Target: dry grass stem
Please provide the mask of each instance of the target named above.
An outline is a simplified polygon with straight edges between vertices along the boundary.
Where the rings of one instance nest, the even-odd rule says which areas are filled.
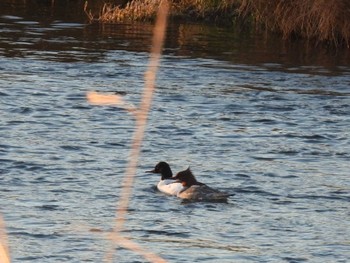
[[[148,117],[155,88],[155,83],[164,41],[167,23],[167,18],[169,10],[169,4],[167,0],[161,0],[159,4],[156,23],[154,28],[151,53],[147,72],[145,74],[145,83],[143,93],[139,107],[135,110],[135,129],[132,141],[131,149],[125,174],[122,184],[122,189],[116,211],[116,219],[114,229],[110,236],[113,243],[111,250],[106,254],[105,261],[108,262],[112,262],[115,248],[115,245],[122,246],[140,254],[146,259],[152,262],[166,262],[165,260],[154,254],[145,250],[138,245],[126,238],[121,236],[121,232],[125,223],[134,180],[136,173],[141,146],[143,139]],[[87,94],[87,98],[92,104],[105,105],[126,105],[119,95],[109,95],[92,92]]]
[[[7,236],[5,226],[5,224],[3,219],[0,215],[0,262],[3,263],[10,263],[10,259],[8,245]]]
[[[147,250],[140,246],[136,243],[125,237],[113,235],[111,238],[116,244],[122,244],[123,247],[130,250],[135,252],[142,256],[147,260],[150,262],[159,263],[164,263],[168,262],[156,254],[153,253]]]
[[[114,105],[118,106],[126,104],[125,103],[125,102],[121,96],[117,95],[107,94],[95,92],[88,92],[87,95],[87,100],[88,100],[90,104],[101,105]]]
[[[118,107],[128,111],[132,113],[135,113],[137,109],[136,108],[136,107],[131,104],[126,102],[121,95],[105,93],[90,91],[92,92],[88,92],[86,96],[89,103],[95,105],[96,105],[117,106]]]
[[[142,140],[143,142],[144,132],[146,127],[148,114],[150,109],[155,87],[155,81],[164,40],[167,21],[167,17],[169,6],[167,1],[163,0],[158,12],[158,16],[156,24],[154,28],[154,33],[152,42],[152,46],[148,68],[148,69],[145,75],[145,84],[143,93],[139,108],[137,112],[136,125],[133,137],[130,155],[125,177],[123,183],[122,191],[117,211],[117,215],[115,229],[115,233],[118,234],[123,227],[132,190],[133,182],[136,172],[140,151]]]

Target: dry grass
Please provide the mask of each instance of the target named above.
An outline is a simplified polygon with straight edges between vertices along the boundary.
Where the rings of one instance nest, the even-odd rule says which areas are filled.
[[[163,0],[134,0],[127,3],[125,7],[115,6],[116,5],[105,3],[99,15],[96,17],[89,11],[87,9],[87,1],[84,9],[88,16],[91,21],[96,21],[106,23],[112,23],[124,21],[139,21],[153,19],[155,18],[161,2]]]
[[[141,146],[143,139],[153,96],[155,88],[156,77],[160,61],[166,30],[169,5],[167,0],[158,1],[157,18],[153,33],[152,48],[150,54],[148,69],[145,75],[145,83],[143,93],[139,107],[137,108],[132,107],[135,119],[135,130],[133,136],[129,159],[122,185],[122,189],[116,211],[115,226],[112,233],[110,233],[110,240],[113,241],[111,248],[105,258],[105,262],[112,262],[115,250],[115,246],[121,246],[140,254],[146,259],[152,262],[164,263],[166,261],[157,255],[143,248],[129,239],[121,235],[125,222],[132,191],[134,179],[137,169]],[[120,106],[125,109],[126,102],[117,95],[111,95],[92,93],[88,93],[87,98],[91,103],[101,105],[115,105]],[[131,8],[132,5],[128,5],[127,8]],[[152,1],[145,1],[149,3]]]
[[[100,12],[97,16],[92,14],[88,9],[87,1],[84,8],[85,12],[91,21],[95,21],[105,23],[114,23],[124,21],[136,21],[153,20],[156,16],[158,8],[162,0],[132,0],[127,3],[125,7],[116,6],[111,4],[105,4]],[[233,7],[237,0],[207,1],[209,0],[171,0],[170,14],[174,17],[190,17],[198,19],[203,19],[208,16],[214,16],[224,12],[229,13],[228,10],[233,10]]]
[[[250,23],[255,23],[258,25],[263,25],[265,29],[280,32],[286,40],[293,37],[300,37],[321,42],[326,42],[331,43],[337,46],[344,44],[349,48],[350,42],[350,0],[286,0],[282,1],[278,0],[173,0],[171,3],[171,16],[205,20],[220,22],[220,20],[228,21],[232,23],[239,17],[242,19],[249,18]],[[122,21],[151,20],[154,18],[159,6],[160,0],[131,0],[124,8],[107,4],[105,4],[99,15],[95,16],[85,6],[85,11],[88,15],[91,21],[97,21],[103,23],[113,23]]]
[[[265,25],[266,28],[281,32],[285,38],[297,37],[301,37],[314,40],[318,42],[330,42],[337,46],[345,43],[349,48],[350,40],[350,1],[346,0],[290,0],[286,1],[272,0],[243,0],[239,9],[240,14],[247,16],[252,16],[254,20]]]
[[[240,2],[236,0],[180,0],[176,1],[173,1],[173,15],[177,15],[179,16],[183,15],[187,16],[189,15],[193,17],[202,19],[209,18],[217,18],[218,15],[224,13],[226,14],[226,16],[232,13],[237,2]]]
[[[7,236],[5,226],[5,224],[1,216],[0,217],[0,262],[3,263],[10,263],[10,259],[8,247],[7,242]]]

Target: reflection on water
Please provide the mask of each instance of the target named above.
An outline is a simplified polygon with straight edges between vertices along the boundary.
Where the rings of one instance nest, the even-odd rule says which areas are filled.
[[[85,15],[82,9],[84,1],[63,1],[59,3],[47,1],[3,1],[0,6],[2,8],[0,22],[3,26],[1,30],[1,52],[7,56],[15,56],[36,55],[54,59],[64,59],[80,60],[85,58],[74,56],[80,51],[87,51],[87,60],[103,59],[104,51],[112,49],[148,52],[152,30],[152,24],[143,23],[107,25],[87,25]],[[322,67],[325,72],[329,70],[334,73],[342,67],[349,64],[349,54],[348,50],[331,51],[321,47],[309,46],[301,41],[287,42],[280,40],[278,36],[259,33],[247,29],[243,32],[237,28],[230,28],[226,29],[198,24],[187,24],[172,22],[169,27],[166,48],[166,54],[188,57],[204,57],[229,61],[235,64],[246,64],[250,65],[263,64],[278,69],[282,63],[284,67],[296,67],[300,70],[308,67],[312,70],[316,67],[316,73],[320,73],[317,67]],[[93,1],[90,6],[96,13],[104,2],[98,1]],[[50,52],[59,52],[62,57],[50,56]]]
[[[350,196],[349,173],[350,149],[350,67],[345,53],[330,54],[321,49],[300,49],[301,43],[285,44],[270,36],[239,32],[197,24],[187,24],[171,22],[152,110],[143,147],[142,157],[124,234],[171,262],[348,262],[350,258],[349,236]],[[112,227],[134,121],[124,110],[108,107],[92,107],[85,102],[85,93],[90,90],[113,91],[123,95],[126,101],[137,105],[142,87],[152,28],[151,24],[87,25],[78,1],[12,1],[0,1],[0,189],[1,211],[6,221],[13,262],[101,262],[109,245],[105,235]],[[190,166],[197,177],[212,186],[235,194],[227,204],[198,203],[182,204],[180,200],[159,193],[154,186],[160,178],[143,174],[161,160],[170,162],[175,173]],[[135,254],[119,249],[116,262],[145,262]]]

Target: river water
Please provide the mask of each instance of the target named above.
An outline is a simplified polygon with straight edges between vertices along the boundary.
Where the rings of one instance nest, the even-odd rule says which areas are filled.
[[[272,36],[194,24],[184,24],[171,22],[144,142],[124,235],[170,262],[350,262],[350,63],[346,51],[331,52],[297,43],[286,44]],[[98,26],[87,24],[78,1],[46,2],[2,1],[0,15],[0,211],[5,220],[12,262],[102,262],[110,246],[106,233],[112,229],[134,125],[133,117],[119,108],[90,106],[86,101],[85,93],[92,90],[125,93],[125,100],[136,105],[140,99],[153,26],[145,23]],[[190,167],[200,181],[234,194],[227,203],[182,203],[179,199],[161,194],[154,187],[160,177],[143,173],[159,161],[168,161],[175,172]],[[137,254],[125,249],[118,249],[113,262],[148,262]]]

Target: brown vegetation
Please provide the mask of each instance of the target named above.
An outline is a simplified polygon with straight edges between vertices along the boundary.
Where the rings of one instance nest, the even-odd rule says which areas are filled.
[[[85,5],[85,10],[90,20],[94,20],[105,23],[113,23],[123,21],[137,21],[149,19],[154,18],[157,13],[158,8],[161,1],[157,0],[153,1],[153,0],[135,0],[128,2],[124,7],[118,6],[114,6],[113,4],[105,3],[97,19],[91,12],[92,11],[87,11],[87,1]]]
[[[273,0],[243,0],[239,9],[240,14],[251,17],[256,21],[265,25],[266,28],[281,32],[285,38],[295,37],[301,37],[315,40],[319,42],[332,42],[337,46],[343,43],[349,48],[350,40],[350,1],[346,0],[289,0],[285,1]]]
[[[238,18],[250,24],[273,31],[279,32],[286,38],[300,37],[321,42],[331,43],[337,46],[344,44],[349,48],[350,42],[350,0],[286,0],[282,1],[278,0],[173,0],[171,3],[171,17],[177,17],[219,22],[223,21],[233,23]],[[97,21],[103,23],[113,23],[122,21],[149,20],[153,19],[162,0],[131,0],[124,7],[105,4],[97,18],[85,6],[85,10],[91,21]]]
[[[104,23],[112,23],[124,21],[137,21],[152,20],[154,19],[160,4],[163,0],[130,0],[125,6],[115,5],[109,3],[105,3],[100,13],[96,16],[91,13],[91,11],[88,11],[87,1],[85,5],[85,11],[91,21],[96,21]],[[225,12],[225,16],[227,17],[233,9],[234,4],[241,1],[234,0],[220,1],[190,0],[173,0],[171,3],[171,11],[170,15],[173,17],[185,17],[195,19],[204,19],[208,17],[214,18],[218,18],[218,14]]]

